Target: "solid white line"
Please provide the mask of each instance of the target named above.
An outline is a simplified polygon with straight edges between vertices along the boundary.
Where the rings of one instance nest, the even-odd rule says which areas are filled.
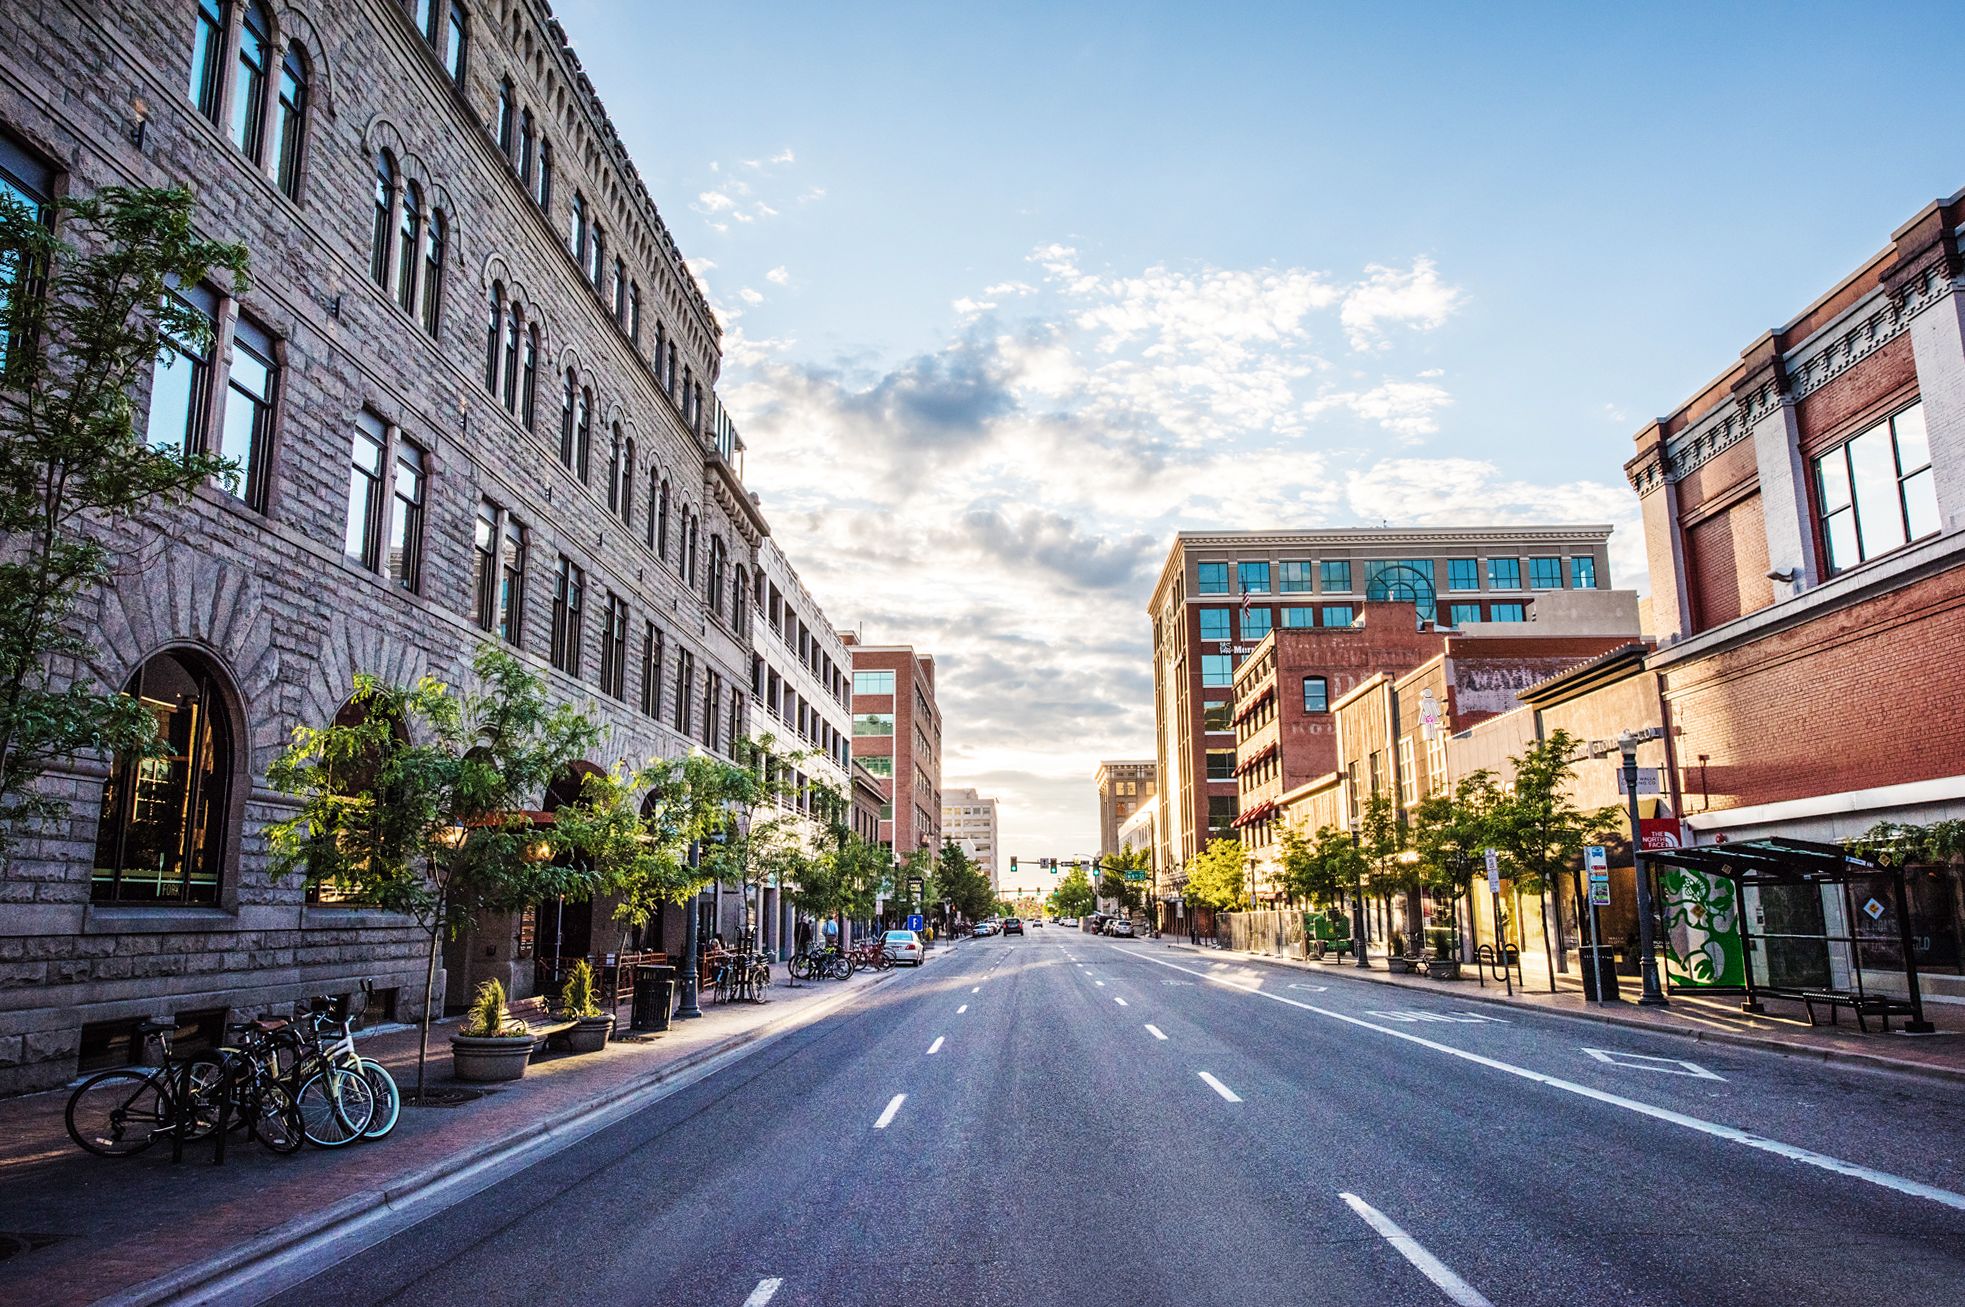
[[[1169,1037],[1151,1023],[1148,1023],[1143,1027],[1158,1040],[1165,1041]]]
[[[927,1050],[927,1055],[933,1055],[937,1053],[943,1045],[945,1037],[937,1036],[931,1045]]]
[[[903,1093],[894,1095],[877,1120],[874,1128],[879,1129],[887,1128],[898,1112],[907,1095]]]
[[[1121,997],[1114,996],[1114,1000],[1116,1004],[1123,1007],[1128,1005],[1126,1000]]]
[[[1460,1307],[1492,1307],[1490,1301],[1457,1275],[1389,1218],[1355,1195],[1344,1191],[1339,1195],[1361,1218]]]
[[[781,1278],[768,1278],[761,1281],[745,1301],[742,1307],[764,1307],[770,1301],[782,1284]]]
[[[968,1009],[968,1004],[961,1004],[957,1010],[957,1015],[965,1014]]]
[[[1134,953],[1136,958],[1173,969],[1247,994],[1262,997],[1398,1039],[1549,1087],[1720,1139],[1869,1183],[1892,1191],[1932,1201],[1965,1212],[1965,1195],[1707,1120],[1601,1090],[1445,1044],[1420,1036],[1255,988],[1224,977],[1190,969],[1144,954]]]
[[[1223,1098],[1230,1102],[1242,1102],[1242,1099],[1209,1072],[1202,1071],[1197,1073],[1201,1078]]]

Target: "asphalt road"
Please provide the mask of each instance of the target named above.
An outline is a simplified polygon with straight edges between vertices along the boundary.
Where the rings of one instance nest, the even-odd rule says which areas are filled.
[[[320,1275],[276,1301],[295,1304],[626,1304],[746,1307],[851,1304],[1552,1304],[1965,1303],[1965,1093],[1946,1086],[1492,1007],[1348,980],[1335,968],[1311,975],[1049,927],[1022,938],[979,940],[870,991],[863,1004],[797,1033]]]

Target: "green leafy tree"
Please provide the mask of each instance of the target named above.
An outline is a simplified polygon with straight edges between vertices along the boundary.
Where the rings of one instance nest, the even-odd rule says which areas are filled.
[[[1048,905],[1053,916],[1074,918],[1084,916],[1096,910],[1097,894],[1083,868],[1074,868],[1064,875],[1048,897]]]
[[[1308,836],[1296,828],[1285,827],[1279,839],[1282,888],[1293,901],[1307,902],[1319,910],[1329,911],[1338,906],[1362,873],[1362,862],[1348,834],[1327,826]]]
[[[1485,849],[1491,845],[1493,816],[1501,796],[1492,773],[1482,769],[1462,778],[1451,793],[1434,794],[1421,801],[1413,811],[1413,845],[1418,854],[1422,882],[1438,902],[1443,903],[1453,912],[1457,926],[1459,900],[1469,892],[1473,878],[1483,865]]]
[[[989,912],[995,897],[995,892],[986,873],[970,859],[960,845],[951,840],[945,840],[937,862],[936,879],[940,900],[949,903],[953,912],[968,920],[979,920]]]
[[[1140,907],[1144,899],[1143,881],[1129,878],[1128,872],[1134,875],[1151,871],[1151,853],[1143,848],[1133,848],[1105,854],[1101,862],[1102,872],[1098,893],[1100,898],[1113,901],[1129,912]]]
[[[1248,875],[1243,849],[1238,839],[1215,838],[1187,864],[1188,878],[1183,892],[1190,901],[1217,912],[1242,910],[1248,906]]]
[[[580,709],[550,701],[545,683],[499,646],[485,645],[472,660],[473,687],[460,691],[430,676],[410,686],[394,686],[358,673],[349,711],[327,727],[297,727],[288,750],[268,769],[271,783],[300,800],[294,816],[268,826],[274,874],[303,876],[308,884],[333,886],[354,900],[412,917],[428,936],[416,1095],[423,1096],[439,942],[471,925],[481,913],[511,911],[552,896],[589,897],[609,873],[591,856],[575,857],[579,820],[539,827],[530,814],[549,785],[600,743],[603,729]]]
[[[1583,847],[1617,833],[1623,821],[1615,804],[1587,811],[1577,806],[1568,793],[1574,778],[1573,756],[1580,742],[1566,731],[1557,730],[1510,759],[1514,772],[1513,783],[1491,807],[1489,829],[1493,844],[1508,868],[1517,890],[1543,896],[1544,949],[1549,949],[1547,901],[1548,887],[1558,873],[1579,866]]]
[[[49,765],[87,751],[149,757],[159,749],[154,718],[136,699],[73,674],[97,654],[93,630],[70,619],[78,597],[110,581],[118,552],[151,541],[139,522],[161,503],[183,501],[199,483],[231,475],[235,465],[211,455],[149,445],[136,428],[132,396],[171,339],[206,348],[211,330],[203,317],[167,293],[172,284],[193,285],[223,271],[242,290],[248,261],[244,246],[204,240],[195,230],[188,190],[113,187],[57,202],[58,218],[72,245],[0,187],[0,508],[0,858],[20,834],[67,816],[67,803],[39,787]]]

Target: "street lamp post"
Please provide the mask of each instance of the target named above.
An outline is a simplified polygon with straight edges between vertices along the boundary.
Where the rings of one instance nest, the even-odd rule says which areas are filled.
[[[1643,858],[1638,799],[1637,751],[1639,742],[1634,734],[1626,730],[1619,738],[1631,831],[1639,938],[1640,965],[1642,988],[1639,1004],[1643,1006],[1668,1006],[1668,1001],[1660,987],[1654,951],[1653,909],[1648,872]]]
[[[684,957],[679,979],[679,1002],[674,1016],[678,1019],[695,1019],[703,1016],[698,1000],[699,973],[698,966],[698,922],[700,895],[700,890],[690,896],[685,923]],[[701,850],[700,841],[692,841],[689,850],[689,864],[693,874],[700,866]]]
[[[1369,969],[1368,946],[1363,909],[1363,894],[1361,873],[1359,867],[1361,846],[1360,833],[1355,824],[1348,829],[1354,852],[1353,864],[1352,909],[1353,941],[1356,967]]]

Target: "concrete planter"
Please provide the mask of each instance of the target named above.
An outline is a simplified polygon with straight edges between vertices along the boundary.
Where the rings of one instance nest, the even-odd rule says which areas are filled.
[[[1388,972],[1392,974],[1410,974],[1413,969],[1411,959],[1400,955],[1389,955],[1386,960]]]
[[[451,1042],[453,1057],[453,1074],[457,1079],[470,1082],[494,1082],[522,1079],[536,1043],[531,1035],[519,1036],[479,1037],[452,1035]]]
[[[1433,979],[1441,981],[1459,980],[1461,962],[1457,959],[1435,959],[1429,963],[1427,973]]]
[[[566,1036],[568,1049],[574,1053],[587,1053],[599,1051],[605,1046],[614,1028],[616,1019],[612,1014],[606,1014],[598,1017],[580,1018]]]

